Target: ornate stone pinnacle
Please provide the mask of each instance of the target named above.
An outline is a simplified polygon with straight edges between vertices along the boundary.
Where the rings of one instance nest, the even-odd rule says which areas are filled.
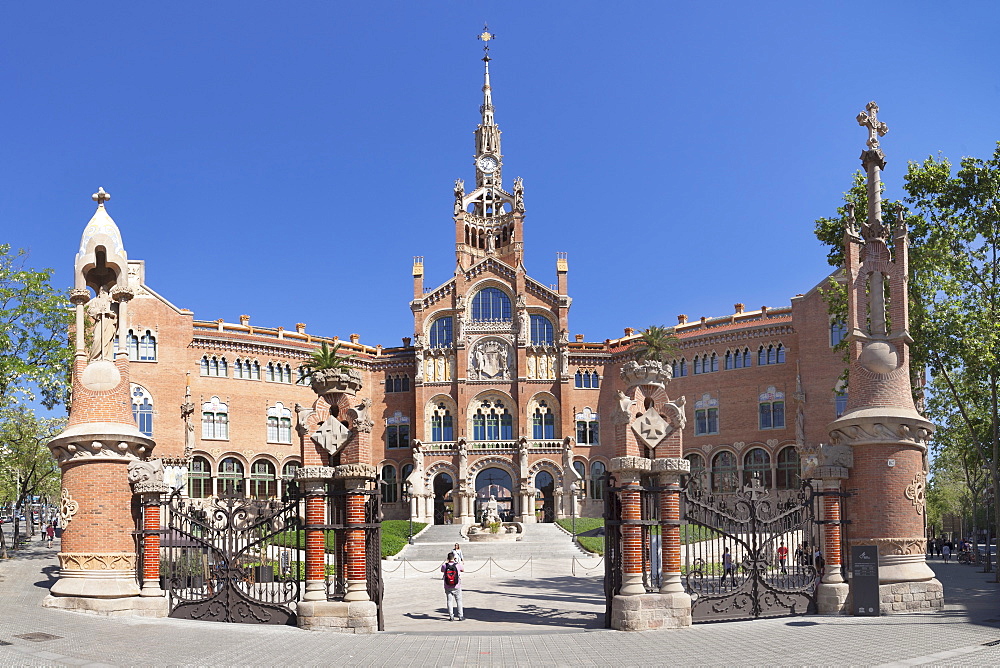
[[[98,202],[99,206],[103,206],[106,201],[110,200],[111,196],[102,188],[104,187],[99,187],[98,191],[92,195],[92,199],[97,202]]]
[[[888,131],[888,127],[885,123],[878,120],[877,115],[879,108],[875,101],[871,101],[866,106],[866,111],[862,111],[856,118],[859,124],[868,128],[869,134],[867,145],[870,149],[877,149],[879,146],[878,136],[884,136]]]

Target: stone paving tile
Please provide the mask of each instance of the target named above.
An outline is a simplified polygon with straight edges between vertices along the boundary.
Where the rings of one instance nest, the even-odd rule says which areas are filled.
[[[985,620],[1000,619],[996,584],[985,582],[990,576],[958,564],[932,564],[944,582],[949,608],[945,613],[876,618],[838,618],[816,617],[702,625],[685,630],[628,634],[585,628],[562,629],[548,624],[531,624],[531,616],[522,616],[516,624],[489,624],[485,619],[465,632],[447,630],[461,623],[433,622],[423,630],[364,636],[312,633],[292,628],[231,625],[174,620],[111,619],[39,608],[54,562],[54,551],[34,545],[25,557],[0,563],[0,639],[13,644],[0,647],[0,665],[313,665],[380,666],[533,666],[778,665],[1000,665],[1000,647],[984,647],[982,643],[1000,639],[1000,623]],[[558,575],[541,573],[531,583],[521,579],[488,579],[475,583],[481,603],[491,596],[518,609],[522,604],[557,608],[574,603],[558,590]],[[61,638],[38,643],[13,638],[19,634],[42,631]],[[409,582],[396,593],[418,600]],[[438,590],[441,582],[428,579],[421,586]]]

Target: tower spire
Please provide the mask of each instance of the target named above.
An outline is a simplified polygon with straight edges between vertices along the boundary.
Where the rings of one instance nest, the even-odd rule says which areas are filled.
[[[491,40],[497,37],[488,30],[488,26],[484,24],[484,30],[478,35],[478,39],[484,42],[484,55],[482,59],[485,65],[484,70],[483,101],[480,108],[481,116],[481,121],[475,133],[476,137],[476,147],[475,164],[477,172],[477,186],[491,185],[500,186],[502,182],[500,172],[502,157],[500,149],[500,131],[495,122],[490,80],[489,64],[491,60],[489,49]]]
[[[480,110],[482,117],[482,126],[494,125],[493,108],[492,101],[490,80],[489,65],[491,58],[489,52],[489,41],[497,37],[488,31],[488,27],[485,23],[483,31],[477,38],[484,42],[484,55],[482,59],[485,65],[484,70],[483,103]]]

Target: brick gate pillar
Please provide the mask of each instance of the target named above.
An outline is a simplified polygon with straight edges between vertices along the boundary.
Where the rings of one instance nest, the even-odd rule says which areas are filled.
[[[375,466],[368,464],[344,464],[336,468],[336,479],[342,482],[347,493],[346,504],[346,556],[345,570],[347,586],[344,601],[371,601],[367,588],[367,563],[366,532],[362,525],[366,524],[366,505],[369,498],[368,492],[376,483],[377,472]],[[360,528],[350,528],[356,525]]]
[[[133,493],[129,486],[128,464],[150,457],[155,441],[138,430],[131,411],[128,350],[117,347],[118,334],[129,327],[128,304],[135,291],[128,278],[127,259],[119,230],[104,207],[109,196],[101,189],[93,197],[99,206],[84,231],[75,265],[75,285],[69,298],[75,309],[75,353],[72,370],[73,400],[66,429],[48,444],[62,471],[60,514],[63,528],[59,576],[42,605],[111,615],[134,614],[157,616],[166,615],[165,598],[138,597],[136,532],[139,510],[133,508]]]
[[[305,500],[305,590],[303,601],[323,601],[327,600],[326,585],[326,532],[318,527],[327,523],[326,511],[327,499],[327,484],[334,476],[334,468],[325,466],[303,466],[296,471],[295,479]]]
[[[847,478],[848,470],[840,467],[825,467],[817,472],[821,479],[816,481],[823,493],[821,500],[823,552],[825,563],[825,569],[823,577],[817,588],[817,609],[820,614],[847,614],[849,589],[843,574],[841,508],[841,481]]]
[[[845,413],[828,426],[832,447],[849,451],[853,460],[848,485],[859,493],[848,507],[851,545],[878,545],[882,613],[942,608],[944,590],[925,561],[926,539],[924,524],[927,443],[935,427],[916,410],[912,394],[908,303],[908,231],[902,210],[896,211],[896,220],[889,224],[882,222],[880,174],[886,162],[878,141],[888,128],[877,119],[878,105],[871,101],[856,120],[868,129],[868,147],[860,158],[867,174],[867,219],[858,223],[849,207],[844,236],[849,348],[848,399]]]
[[[141,530],[142,570],[140,579],[142,584],[140,595],[146,597],[163,597],[164,593],[160,586],[161,505],[169,488],[163,481],[163,467],[160,459],[143,462],[134,462],[129,465],[128,475],[134,494],[138,497],[141,510]]]

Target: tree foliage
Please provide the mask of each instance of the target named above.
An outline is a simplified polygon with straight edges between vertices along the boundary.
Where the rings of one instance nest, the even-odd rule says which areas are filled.
[[[642,361],[649,360],[664,363],[668,362],[676,353],[679,343],[672,329],[665,326],[651,325],[641,332],[639,343],[636,349],[638,359]]]
[[[37,399],[50,408],[65,399],[68,385],[68,372],[71,355],[68,333],[72,315],[65,294],[53,289],[50,284],[52,269],[35,270],[26,266],[27,253],[23,250],[13,251],[9,245],[0,245],[0,408],[7,407],[18,401],[32,401]]]
[[[17,508],[24,508],[34,496],[46,497],[53,502],[59,497],[60,469],[46,444],[65,427],[65,419],[38,418],[33,411],[22,406],[15,406],[0,410],[0,505],[10,505]],[[30,521],[31,513],[25,512]]]

